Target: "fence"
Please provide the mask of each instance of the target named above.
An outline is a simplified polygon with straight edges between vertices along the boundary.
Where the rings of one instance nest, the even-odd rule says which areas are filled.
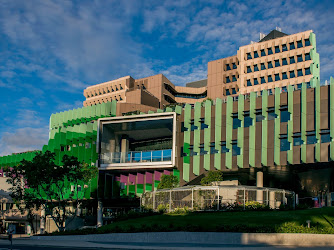
[[[282,189],[256,187],[250,186],[188,186],[172,189],[165,189],[152,192],[147,192],[142,195],[141,200],[141,206],[155,210],[161,208],[165,208],[169,211],[172,211],[178,208],[182,208],[187,207],[193,210],[225,210],[231,208],[236,205],[245,209],[250,203],[258,202],[259,204],[268,206],[273,209],[279,208],[282,205],[289,206],[293,208],[295,207],[295,194],[294,192]]]

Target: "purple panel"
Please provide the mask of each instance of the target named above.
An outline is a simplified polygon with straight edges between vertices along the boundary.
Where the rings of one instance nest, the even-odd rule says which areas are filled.
[[[136,180],[136,176],[132,174],[129,174],[129,180],[130,184],[135,184]]]
[[[153,183],[153,174],[149,172],[146,172],[145,176],[146,174],[146,183],[151,184]]]
[[[170,175],[171,172],[167,170],[164,170],[163,174],[166,175]]]
[[[123,183],[127,184],[128,180],[128,176],[124,175],[121,175],[120,178],[120,182]]]
[[[158,171],[154,171],[154,180],[160,181],[160,180],[162,173]]]
[[[144,175],[139,173],[137,175],[137,184],[144,184]]]
[[[1,167],[0,172],[0,177],[3,177],[3,169]]]
[[[119,176],[115,176],[115,181],[120,181],[120,177]]]

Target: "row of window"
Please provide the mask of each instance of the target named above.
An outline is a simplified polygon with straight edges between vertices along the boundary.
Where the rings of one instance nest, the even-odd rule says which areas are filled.
[[[260,77],[260,79],[256,78],[251,79],[247,79],[247,86],[252,86],[260,84],[270,83],[270,82],[283,80],[290,79],[297,77],[299,77],[309,75],[311,74],[311,71],[309,67],[304,69],[304,71],[303,73],[303,69],[298,69],[297,71],[293,70],[288,72],[290,73],[284,72],[283,72],[280,74],[274,74],[274,79],[272,75],[269,75],[265,77]]]
[[[248,60],[257,58],[261,56],[261,57],[273,54],[275,51],[275,53],[279,53],[298,48],[306,47],[311,45],[309,39],[304,39],[304,43],[303,45],[303,40],[300,40],[296,42],[292,42],[287,45],[288,44],[284,44],[276,46],[273,48],[270,47],[270,48],[260,50],[260,52],[256,51],[255,51],[252,53],[246,53],[246,58],[244,59]]]
[[[289,57],[289,63],[287,58],[283,58],[280,60],[274,60],[274,65],[272,61],[270,61],[265,64],[266,63],[261,63],[260,66],[257,64],[253,65],[253,67],[249,66],[246,67],[246,73],[250,73],[268,69],[276,67],[284,66],[290,64],[294,64],[299,62],[307,61],[311,60],[311,57],[309,53],[306,53],[303,59],[303,55],[297,55],[296,57],[294,56]]]
[[[235,75],[230,76],[232,77],[228,76],[225,78],[225,83],[228,83],[237,81],[237,78],[239,78],[238,74],[237,76]]]
[[[95,141],[91,142],[93,143],[85,142],[85,144],[81,143],[77,144],[73,144],[71,147],[70,145],[62,146],[60,147],[60,151],[64,152],[65,151],[70,151],[74,148],[79,147],[85,147],[85,149],[93,148],[92,147],[92,143],[94,146],[96,143]]]
[[[213,143],[210,143],[210,152],[209,152],[204,149],[204,144],[200,144],[199,148],[200,150],[200,152],[194,152],[193,147],[193,145],[190,145],[189,148],[189,152],[190,150],[189,156],[202,155],[209,154],[207,153],[214,154],[219,153],[219,152],[215,147],[215,142],[211,142]],[[238,141],[234,140],[231,142],[232,146],[232,154],[233,156],[240,155],[241,151],[240,147],[237,146],[237,142]],[[230,152],[229,151],[229,150],[226,146],[226,141],[221,141],[220,145],[221,151],[222,154]],[[183,151],[183,147],[181,147],[181,154],[182,156],[186,156],[186,155]]]
[[[237,64],[235,63],[230,64],[232,65],[228,64],[225,64],[225,71],[228,71],[233,69],[237,69]]]
[[[107,91],[107,93],[104,89],[102,92],[100,90],[97,94],[97,92],[90,94],[92,95],[87,94],[87,98],[90,97],[92,97],[108,93],[114,92],[119,90],[123,90],[123,88],[121,84],[120,84],[118,89],[118,86],[112,86],[111,88],[111,92],[108,88]]]

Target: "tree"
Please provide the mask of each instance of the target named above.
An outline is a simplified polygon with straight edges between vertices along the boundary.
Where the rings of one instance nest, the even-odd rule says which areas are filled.
[[[177,187],[179,185],[179,181],[177,177],[173,175],[162,175],[161,178],[161,180],[157,188],[158,189],[168,189]]]
[[[222,171],[218,171],[218,170],[216,171],[209,171],[207,175],[208,176],[203,177],[201,180],[201,185],[210,185],[212,182],[217,181],[222,181],[223,179],[223,175]]]
[[[82,200],[84,197],[84,192],[85,184],[89,182],[97,173],[97,168],[84,163],[80,163],[76,157],[72,156],[64,155],[62,159],[62,166],[55,165],[55,154],[49,151],[44,152],[38,152],[32,161],[22,160],[18,166],[7,170],[9,179],[6,181],[13,186],[10,189],[12,198],[19,206],[21,211],[28,211],[28,219],[34,210],[45,209],[46,215],[50,215],[60,231],[65,231],[65,221],[70,217],[74,218],[77,213],[77,209],[82,205]],[[74,212],[68,209],[69,205],[74,206]]]

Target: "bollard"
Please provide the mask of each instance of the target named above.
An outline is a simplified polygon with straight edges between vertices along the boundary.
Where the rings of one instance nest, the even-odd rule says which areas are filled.
[[[306,223],[307,223],[307,227],[310,228],[310,226],[311,220],[307,220]]]

